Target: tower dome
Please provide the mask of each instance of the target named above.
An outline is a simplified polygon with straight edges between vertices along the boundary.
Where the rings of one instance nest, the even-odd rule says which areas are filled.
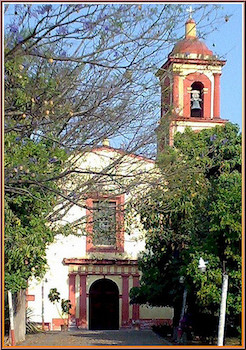
[[[207,56],[213,56],[213,51],[209,50],[205,43],[199,39],[196,35],[196,24],[194,20],[190,18],[185,24],[185,37],[184,39],[177,42],[169,56],[172,56],[181,54],[188,55],[193,54]]]
[[[171,55],[180,54],[192,54],[213,56],[213,52],[210,50],[208,48],[205,43],[204,43],[200,40],[197,38],[185,38],[177,43],[174,47],[171,53]]]

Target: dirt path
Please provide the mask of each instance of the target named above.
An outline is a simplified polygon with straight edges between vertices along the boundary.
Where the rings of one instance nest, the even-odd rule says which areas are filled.
[[[75,330],[75,331],[63,332],[57,331],[26,335],[26,340],[23,342],[17,345],[21,347],[29,346],[33,347],[38,346],[50,346],[69,347],[74,346],[83,347],[92,346],[90,347],[107,346],[113,346],[117,347],[122,346],[160,346],[171,345],[162,338],[150,330],[133,330],[103,331]]]

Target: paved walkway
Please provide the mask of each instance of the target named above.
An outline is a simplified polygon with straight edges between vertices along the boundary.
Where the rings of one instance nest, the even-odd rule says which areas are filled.
[[[83,330],[76,330],[65,332],[57,331],[26,335],[26,340],[17,346],[30,346],[35,349],[35,346],[56,346],[69,347],[73,346],[84,347],[113,346],[116,348],[120,346],[159,346],[172,345],[150,330],[120,330],[116,331],[110,330],[97,331]]]

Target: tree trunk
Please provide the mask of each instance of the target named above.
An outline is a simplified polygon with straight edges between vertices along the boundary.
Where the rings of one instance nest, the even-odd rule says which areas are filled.
[[[25,340],[26,328],[26,301],[25,290],[21,290],[20,292],[13,294],[13,301],[14,317],[14,321],[15,339],[17,344]]]

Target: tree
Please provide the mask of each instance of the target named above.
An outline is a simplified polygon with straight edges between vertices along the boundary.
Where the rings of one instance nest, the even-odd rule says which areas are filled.
[[[45,264],[45,246],[53,240],[55,233],[47,223],[56,223],[61,217],[62,213],[74,204],[84,206],[84,194],[104,178],[112,179],[114,166],[124,161],[124,155],[112,160],[112,164],[99,173],[77,170],[76,161],[106,138],[112,138],[116,144],[122,143],[126,155],[130,152],[152,156],[155,151],[155,131],[159,99],[157,95],[159,86],[153,75],[172,44],[179,38],[176,29],[186,18],[185,5],[151,5],[45,4],[8,4],[4,6],[5,22],[4,53],[5,73],[5,175],[6,215],[5,248],[7,287],[16,291],[25,286],[30,275],[42,276]],[[201,20],[200,30],[205,34],[217,25],[216,20],[223,20],[223,14],[220,18],[219,6],[196,5],[196,12]],[[136,184],[136,180],[118,187],[123,192]],[[204,22],[211,15],[212,24],[209,28],[203,26]],[[69,189],[67,185],[69,181],[78,184]],[[18,230],[11,228],[15,220]],[[33,259],[29,257],[36,249]],[[17,264],[16,258],[23,262]],[[122,177],[115,182],[122,181]],[[31,243],[33,249],[28,248]]]
[[[12,222],[12,215],[23,222],[19,209],[30,202],[41,213],[42,206],[45,219],[54,222],[61,218],[61,210],[48,212],[51,208],[50,204],[68,208],[73,204],[84,206],[81,200],[92,184],[97,183],[103,175],[111,179],[114,165],[123,161],[124,156],[112,161],[112,165],[100,173],[90,172],[92,180],[88,181],[88,174],[77,170],[75,156],[83,155],[107,137],[124,143],[125,152],[148,152],[155,141],[154,131],[156,123],[155,109],[157,105],[156,91],[159,89],[157,80],[153,81],[153,75],[159,62],[163,61],[165,51],[178,37],[176,31],[179,22],[184,22],[186,17],[185,7],[180,5],[149,5],[47,4],[10,4],[5,6],[5,39],[4,43],[5,65],[5,169],[6,223]],[[219,6],[196,6],[196,11],[202,20],[213,14],[212,22],[220,17],[217,12]],[[69,190],[66,185],[70,181],[76,182],[80,175],[79,186]],[[11,241],[12,231],[7,225],[5,239]],[[18,206],[7,203],[18,201]],[[13,276],[17,275],[15,269],[11,269]],[[35,191],[36,202],[31,191]],[[122,186],[124,192],[127,188]],[[38,204],[42,200],[43,205]]]
[[[66,160],[67,156],[64,150],[49,145],[49,141],[44,141],[34,142],[28,138],[24,138],[17,140],[18,136],[14,132],[5,136],[5,148],[6,152],[5,163],[6,174],[9,178],[5,198],[5,283],[6,289],[16,292],[22,289],[26,289],[28,280],[31,275],[38,277],[43,275],[46,266],[45,251],[47,244],[53,241],[56,231],[47,225],[47,215],[53,210],[53,206],[56,201],[55,193],[58,185],[54,182],[48,186],[37,185],[38,181],[42,183],[43,178],[57,174],[61,171],[63,160]]]
[[[147,250],[140,259],[140,267],[143,273],[139,288],[132,289],[132,302],[147,303],[151,305],[166,305],[173,306],[175,310],[175,325],[179,320],[184,285],[180,284],[180,277],[185,276],[185,286],[188,291],[188,305],[194,316],[205,314],[213,316],[218,316],[221,298],[222,266],[226,261],[226,270],[229,276],[229,288],[227,305],[228,325],[240,326],[239,318],[241,311],[241,165],[241,136],[236,125],[228,123],[224,126],[206,130],[196,133],[187,128],[184,134],[176,134],[173,148],[166,148],[159,156],[158,163],[164,179],[143,199],[143,205],[138,197],[135,203],[135,209],[141,216],[141,220],[146,230]],[[199,256],[208,261],[206,275],[199,271],[198,266]],[[168,173],[171,162],[174,166],[172,176]]]

